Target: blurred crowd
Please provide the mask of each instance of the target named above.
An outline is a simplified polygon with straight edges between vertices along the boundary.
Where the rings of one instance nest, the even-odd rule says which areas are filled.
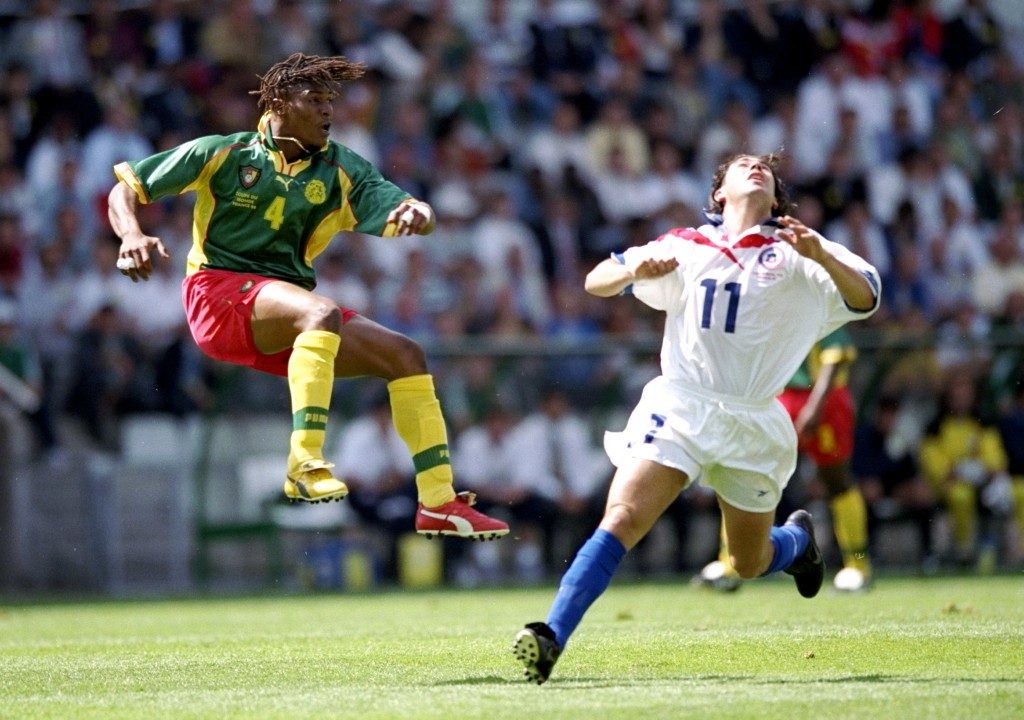
[[[318,261],[319,291],[387,326],[423,340],[594,342],[610,338],[639,342],[656,334],[658,318],[627,299],[596,304],[582,291],[582,274],[610,252],[653,239],[670,228],[700,224],[714,167],[735,152],[782,153],[782,172],[805,222],[869,259],[884,275],[884,302],[867,329],[896,340],[924,335],[935,343],[890,357],[874,393],[910,419],[900,426],[915,460],[948,411],[953,379],[973,385],[973,417],[990,430],[1017,423],[1016,435],[1003,433],[991,473],[1024,477],[1021,386],[1022,344],[992,342],[1024,329],[1024,23],[1017,0],[264,0],[4,0],[0,2],[0,362],[31,391],[22,406],[44,451],[63,444],[60,418],[75,418],[90,442],[116,448],[118,418],[134,412],[190,413],[211,407],[223,371],[198,355],[185,329],[178,288],[191,238],[191,195],[144,207],[143,228],[163,239],[172,256],[147,283],[134,285],[114,269],[118,243],[107,225],[105,204],[116,162],[168,148],[194,137],[255,129],[257,75],[290,53],[339,54],[367,64],[367,77],[342,89],[331,135],[378,166],[386,177],[434,206],[440,223],[431,237],[386,240],[340,235]],[[613,415],[657,369],[652,357],[623,353],[513,362],[484,355],[437,369],[442,400],[456,436],[491,422],[522,422],[542,404],[541,383],[560,385],[578,410]],[[951,481],[948,469],[929,471],[934,503]],[[12,405],[12,382],[0,382],[0,397]]]

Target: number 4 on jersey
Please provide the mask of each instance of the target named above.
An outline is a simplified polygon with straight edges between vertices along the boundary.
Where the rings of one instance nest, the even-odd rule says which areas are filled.
[[[267,220],[273,230],[279,230],[284,220],[285,197],[277,195],[271,203],[264,214],[263,218]]]

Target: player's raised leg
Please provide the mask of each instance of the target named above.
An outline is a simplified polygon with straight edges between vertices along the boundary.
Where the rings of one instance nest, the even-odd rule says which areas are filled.
[[[427,536],[452,536],[485,540],[494,539],[508,534],[509,526],[474,509],[475,495],[469,492],[457,493],[454,489],[446,425],[422,348],[414,340],[361,316],[355,316],[345,324],[342,333],[343,351],[336,357],[335,370],[338,377],[372,375],[387,379],[394,426],[410,451],[415,466],[419,505],[415,521],[416,531]]]
[[[811,515],[804,510],[794,511],[782,526],[773,526],[774,511],[755,513],[739,509],[720,499],[719,501],[732,565],[741,578],[749,579],[782,571],[794,576],[798,590],[803,597],[814,597],[820,589],[824,578],[824,561],[815,539]]]

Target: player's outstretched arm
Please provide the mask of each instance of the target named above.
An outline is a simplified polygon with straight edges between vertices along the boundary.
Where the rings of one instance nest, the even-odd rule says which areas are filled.
[[[820,236],[797,219],[789,216],[785,216],[778,219],[788,230],[780,233],[794,248],[800,254],[819,263],[830,275],[847,305],[854,310],[868,311],[875,307],[877,299],[875,290],[859,270],[844,263],[833,255],[822,245]]]
[[[108,218],[112,228],[122,242],[118,255],[118,269],[133,281],[148,280],[153,270],[151,250],[155,250],[165,259],[170,258],[160,238],[144,235],[137,219],[138,198],[134,191],[124,182],[118,182],[111,191],[108,197]]]
[[[638,280],[651,279],[663,276],[675,270],[679,263],[675,258],[663,259],[646,259],[639,263],[635,268],[631,268],[615,259],[609,258],[600,263],[586,276],[584,287],[587,292],[598,297],[610,297],[619,294],[627,287]]]

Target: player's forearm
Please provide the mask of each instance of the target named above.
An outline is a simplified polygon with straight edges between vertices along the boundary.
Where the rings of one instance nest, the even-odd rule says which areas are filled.
[[[111,191],[108,197],[108,218],[111,226],[117,236],[122,239],[131,234],[143,234],[137,218],[138,198],[134,191],[123,182],[118,182]]]
[[[586,292],[599,297],[611,297],[619,294],[634,281],[635,277],[632,269],[613,259],[609,258],[601,262],[586,276],[584,285]]]
[[[833,386],[838,373],[839,365],[835,364],[826,364],[821,366],[817,379],[813,386],[807,401],[806,406],[814,417],[818,417],[826,397]]]
[[[835,283],[840,293],[848,306],[855,310],[868,311],[875,307],[877,299],[875,289],[863,274],[858,270],[844,263],[828,253],[820,262]]]

